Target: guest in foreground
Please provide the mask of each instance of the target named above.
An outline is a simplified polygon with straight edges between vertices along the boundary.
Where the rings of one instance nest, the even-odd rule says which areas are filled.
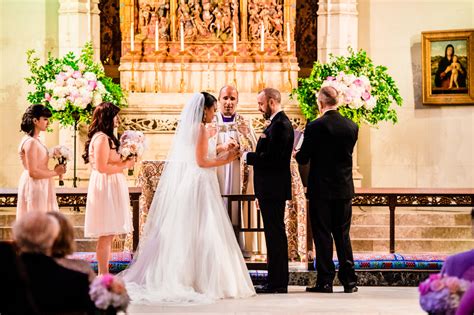
[[[118,151],[120,143],[113,130],[118,126],[118,115],[120,108],[111,103],[105,102],[97,106],[94,111],[88,133],[88,139],[85,144],[85,150],[83,157],[85,163],[91,163],[92,172],[90,176],[86,204],[84,233],[85,237],[94,237],[98,238],[96,249],[99,275],[108,273],[108,264],[110,257],[113,239],[115,235],[126,234],[130,233],[133,229],[130,211],[130,203],[128,187],[123,170],[134,167],[135,159],[130,159],[122,161]]]
[[[53,177],[61,175],[65,173],[65,169],[64,165],[56,165],[52,171],[48,167],[49,155],[47,147],[43,144],[39,137],[41,132],[46,130],[49,124],[49,119],[52,115],[51,111],[41,104],[30,105],[22,116],[21,129],[25,134],[20,143],[18,151],[23,165],[24,170],[20,178],[18,189],[18,197],[16,217],[18,219],[30,211],[59,211],[54,186]]]
[[[265,239],[267,247],[268,283],[262,287],[257,287],[257,293],[287,293],[287,289],[289,277],[288,264],[288,243],[285,228],[284,217],[286,200],[291,200],[291,181],[290,162],[294,138],[294,134],[291,122],[281,108],[281,95],[278,90],[271,88],[266,88],[257,95],[258,110],[263,114],[264,118],[271,121],[257,142],[256,152],[245,152],[243,157],[249,165],[253,166],[254,174],[254,189],[263,218]]]
[[[83,260],[78,259],[66,258],[66,256],[73,254],[75,250],[74,229],[70,221],[66,217],[65,215],[60,212],[48,212],[47,214],[55,218],[59,222],[60,229],[59,233],[52,247],[51,255],[58,264],[66,268],[87,274],[89,278],[89,282],[93,281],[96,275],[88,262]]]
[[[0,314],[6,315],[15,314],[35,315],[39,313],[32,296],[24,267],[16,252],[16,248],[12,242],[0,241],[0,277],[1,281],[0,290]]]
[[[319,111],[322,116],[309,124],[305,129],[304,138],[300,151],[296,153],[296,159],[301,165],[310,162],[310,168],[308,181],[309,211],[313,236],[316,248],[316,259],[317,279],[316,286],[307,288],[307,291],[312,292],[332,293],[335,274],[335,267],[332,260],[333,254],[333,239],[335,244],[339,263],[338,278],[343,285],[345,293],[352,293],[357,291],[357,279],[354,268],[354,261],[349,233],[351,224],[352,210],[351,202],[354,192],[352,173],[352,152],[358,137],[358,126],[350,120],[340,115],[337,110],[338,100],[338,91],[332,87],[324,87],[319,91],[317,100]]]
[[[51,256],[53,244],[59,234],[60,228],[58,221],[53,217],[38,211],[34,211],[27,214],[21,219],[16,221],[13,226],[13,238],[19,249],[21,261],[24,264],[28,281],[30,285],[32,297],[40,313],[49,312],[76,312],[93,313],[94,306],[89,296],[89,285],[88,276],[84,273],[71,270],[58,265]]]

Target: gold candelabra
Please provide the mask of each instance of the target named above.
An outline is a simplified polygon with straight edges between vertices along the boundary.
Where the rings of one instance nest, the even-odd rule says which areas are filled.
[[[155,59],[154,67],[155,73],[154,92],[157,93],[158,93],[162,92],[161,84],[159,78],[159,72],[158,59],[162,52],[161,50],[156,50],[154,51]]]
[[[232,68],[233,72],[233,85],[237,90],[237,86],[236,71],[236,60],[239,53],[237,51],[233,51],[233,64]]]
[[[129,84],[129,88],[130,92],[135,92],[136,88],[135,76],[134,59],[135,59],[134,57],[136,53],[137,52],[132,50],[130,51],[131,57],[131,79]]]
[[[179,53],[181,60],[180,70],[181,74],[180,83],[180,87],[179,91],[180,93],[184,93],[185,91],[184,71],[185,68],[184,63],[184,56],[186,52],[183,50],[179,52]]]
[[[286,51],[287,61],[287,82],[285,90],[287,92],[292,92],[293,88],[293,86],[291,78],[291,62],[292,52],[290,51]]]
[[[260,56],[260,65],[259,69],[260,73],[260,79],[258,85],[258,91],[260,91],[264,89],[265,88],[264,75],[264,66],[263,59],[264,57],[265,51],[259,50],[258,53]]]

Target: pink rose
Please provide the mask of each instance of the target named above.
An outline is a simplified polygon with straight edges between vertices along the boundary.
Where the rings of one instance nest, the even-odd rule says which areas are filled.
[[[45,99],[49,102],[51,99],[51,95],[49,93],[45,93]]]
[[[445,283],[447,288],[448,288],[451,293],[454,293],[458,291],[460,287],[459,279],[455,277],[449,277],[445,279]]]
[[[332,76],[329,76],[325,79],[328,81],[335,81],[336,79],[336,78]]]
[[[72,75],[73,78],[77,79],[81,77],[82,75],[80,71],[74,71]]]
[[[429,281],[425,281],[421,283],[420,282],[419,288],[418,288],[421,295],[423,295],[427,294],[430,290],[430,286],[428,282]]]
[[[106,274],[102,275],[101,283],[108,288],[109,288],[114,280],[114,276],[110,274]]]
[[[353,84],[359,87],[362,87],[363,85],[363,84],[362,80],[358,79],[357,79],[353,81]]]
[[[443,282],[439,279],[437,279],[432,281],[431,281],[430,285],[430,289],[435,292],[439,291],[445,287]]]
[[[110,288],[110,290],[115,293],[118,294],[123,294],[125,291],[125,287],[123,283],[120,280],[116,279],[111,283]]]
[[[97,81],[88,81],[88,89],[89,91],[93,91],[97,86]]]
[[[366,91],[362,93],[362,98],[364,101],[368,101],[369,100],[371,96],[369,92]]]
[[[441,274],[439,273],[435,273],[437,274],[432,274],[429,276],[429,280],[432,281],[437,279],[441,279]]]
[[[71,95],[66,98],[72,103],[74,103],[75,99],[75,97]]]

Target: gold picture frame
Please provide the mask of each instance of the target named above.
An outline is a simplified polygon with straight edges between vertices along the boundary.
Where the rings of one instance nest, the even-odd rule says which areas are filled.
[[[468,29],[464,30],[428,31],[422,33],[422,82],[423,96],[422,100],[424,105],[474,105],[474,81],[472,77],[474,73],[474,29]]]

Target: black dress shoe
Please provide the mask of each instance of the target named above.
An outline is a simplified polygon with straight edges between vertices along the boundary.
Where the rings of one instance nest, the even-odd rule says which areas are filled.
[[[256,291],[256,293],[261,294],[268,294],[283,293],[287,293],[288,291],[287,287],[275,287],[267,285],[262,285],[264,286],[259,286],[255,287]]]
[[[306,292],[323,293],[333,293],[333,288],[331,284],[317,284],[316,286],[312,287],[308,287],[306,288]]]
[[[355,286],[344,286],[344,293],[353,293],[358,292],[358,287],[354,285]]]

